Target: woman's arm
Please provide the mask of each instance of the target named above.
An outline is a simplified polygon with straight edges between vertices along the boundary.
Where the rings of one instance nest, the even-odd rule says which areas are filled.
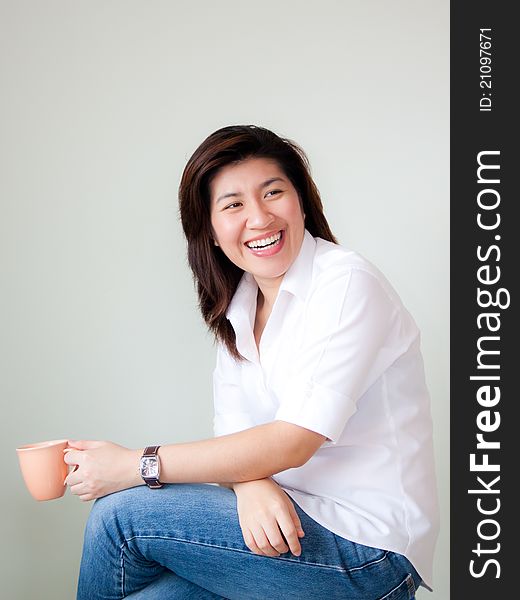
[[[164,483],[190,483],[194,482],[217,483],[222,482],[231,483],[262,479],[285,470],[303,465],[325,441],[325,436],[285,421],[275,421],[235,433],[201,441],[164,445],[159,450],[161,469],[160,479]],[[65,457],[66,464],[78,465],[77,469],[68,475],[66,481],[72,492],[84,500],[92,500],[116,491],[143,484],[138,468],[143,449],[131,450],[109,442],[71,441]]]
[[[186,482],[220,482],[233,483],[261,479],[291,468],[299,467],[306,463],[327,438],[322,435],[285,421],[274,422],[258,426],[236,433],[201,441],[161,446],[159,453],[161,464],[161,480],[167,483]]]

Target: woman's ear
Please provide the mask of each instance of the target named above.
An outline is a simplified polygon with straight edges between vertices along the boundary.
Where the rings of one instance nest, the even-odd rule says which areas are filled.
[[[210,229],[210,231],[208,232],[210,236],[210,238],[213,242],[214,245],[217,246],[219,245],[217,241],[216,240],[216,235],[213,227],[211,224]]]

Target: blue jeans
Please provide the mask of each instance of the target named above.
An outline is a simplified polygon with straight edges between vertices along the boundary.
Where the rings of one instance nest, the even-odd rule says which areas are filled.
[[[411,600],[421,580],[409,561],[399,554],[354,543],[334,534],[314,521],[295,504],[305,535],[301,540],[302,554],[297,557],[288,552],[277,557],[255,555],[245,545],[238,519],[235,493],[231,490],[210,484],[172,484],[153,491],[144,486],[132,488],[103,497],[94,503],[86,527],[77,594],[77,600],[117,600],[128,597],[134,600],[223,600],[314,600]]]

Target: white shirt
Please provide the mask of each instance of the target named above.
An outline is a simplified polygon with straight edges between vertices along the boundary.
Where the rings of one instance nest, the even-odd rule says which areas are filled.
[[[218,343],[216,367],[213,374],[215,411],[214,428],[216,437],[276,420],[286,421],[319,433],[329,438],[305,465],[275,474],[273,478],[311,518],[332,532],[355,542],[404,554],[411,562],[431,590],[433,554],[438,532],[438,515],[429,394],[426,388],[418,327],[390,284],[376,268],[358,253],[311,235],[306,229],[300,252],[284,276],[257,350],[253,332],[258,286],[252,275],[245,271],[226,313],[235,331],[238,350],[248,361],[235,362],[222,343]]]

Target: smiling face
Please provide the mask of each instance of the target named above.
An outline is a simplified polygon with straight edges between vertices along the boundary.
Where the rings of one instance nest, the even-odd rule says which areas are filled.
[[[252,274],[262,291],[278,289],[283,276],[299,254],[304,234],[304,216],[297,191],[276,161],[264,158],[250,158],[238,163],[226,165],[219,170],[210,183],[211,221],[215,240],[229,260],[242,269]]]

